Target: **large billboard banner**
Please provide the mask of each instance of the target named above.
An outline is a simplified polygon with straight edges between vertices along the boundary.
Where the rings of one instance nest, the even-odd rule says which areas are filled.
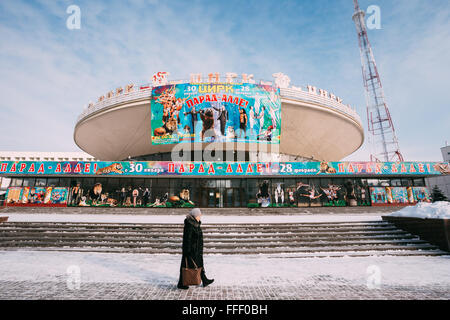
[[[220,83],[213,83],[199,84],[186,83],[182,84],[154,87],[152,91],[151,110],[152,145],[200,142],[240,142],[276,144],[280,144],[281,114],[281,106],[280,89],[269,85],[244,83],[240,84]]]

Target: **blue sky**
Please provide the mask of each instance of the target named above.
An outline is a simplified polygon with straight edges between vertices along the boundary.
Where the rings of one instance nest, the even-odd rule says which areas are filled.
[[[139,83],[149,82],[151,75],[158,71],[169,71],[172,79],[187,78],[191,72],[220,72],[253,73],[257,79],[270,79],[273,73],[282,72],[290,76],[292,85],[314,85],[332,92],[344,99],[344,103],[354,106],[366,124],[365,100],[361,76],[359,51],[355,28],[352,20],[353,0],[241,1],[144,1],[33,1],[1,0],[0,6],[0,107],[2,118],[0,129],[0,150],[35,151],[78,151],[72,137],[76,118],[87,103],[110,90],[130,82]],[[401,150],[407,160],[441,160],[440,148],[450,139],[449,91],[450,53],[450,2],[446,0],[360,0],[361,9],[366,9],[370,5],[378,5],[381,10],[381,30],[369,30],[369,34],[398,136]],[[67,6],[77,4],[81,10],[81,30],[66,29]],[[346,159],[353,160],[368,160],[368,150],[364,147]]]

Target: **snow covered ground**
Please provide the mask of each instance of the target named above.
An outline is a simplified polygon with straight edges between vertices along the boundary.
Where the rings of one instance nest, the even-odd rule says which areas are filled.
[[[12,213],[8,214],[10,222],[78,222],[101,223],[148,223],[171,224],[182,224],[186,215],[131,215],[109,214],[32,214]],[[319,214],[313,215],[288,215],[284,216],[280,215],[254,216],[236,216],[204,215],[202,218],[202,223],[207,224],[251,223],[291,223],[314,222],[341,222],[364,221],[377,221],[381,220],[381,214],[354,214],[350,215]]]
[[[289,254],[265,255],[205,255],[205,265],[208,277],[215,278],[214,288],[244,288],[264,284],[265,286],[276,285],[275,291],[282,297],[295,297],[296,292],[290,295],[283,294],[285,287],[288,291],[302,286],[307,289],[316,287],[319,293],[325,288],[331,287],[331,295],[344,290],[343,286],[367,286],[371,283],[379,284],[380,288],[386,287],[388,292],[392,286],[416,287],[419,299],[422,287],[432,291],[436,288],[438,297],[450,297],[450,256],[392,256],[301,258]],[[0,250],[0,283],[16,288],[14,283],[23,281],[27,284],[23,287],[26,292],[30,286],[39,287],[39,283],[49,282],[66,283],[79,271],[81,284],[85,283],[90,285],[123,283],[130,284],[153,284],[157,286],[162,283],[177,284],[181,256],[160,254],[107,253],[56,251]],[[10,213],[8,221],[119,223],[171,223],[182,224],[185,215],[121,215],[99,214],[42,214]],[[206,224],[235,223],[281,223],[377,221],[381,220],[381,214],[314,214],[315,215],[265,216],[222,216],[204,215],[202,221]],[[5,288],[2,296],[8,296],[10,289]],[[16,296],[21,296],[20,291]]]
[[[379,275],[380,285],[428,286],[433,285],[450,289],[450,257],[380,257],[306,258],[300,259],[283,257],[251,255],[247,256],[207,255],[204,260],[208,277],[216,279],[215,285],[234,286],[241,286],[273,281],[280,284],[293,282],[313,285],[317,279],[329,279],[325,281],[347,282],[357,285],[365,285],[375,275]],[[162,282],[177,283],[181,256],[168,255],[126,254],[103,253],[61,252],[29,251],[0,251],[0,281],[25,281],[36,282],[49,281],[66,282],[74,270],[79,270],[81,283],[155,283]]]
[[[400,210],[386,215],[389,216],[404,217],[427,218],[450,219],[450,202],[443,201],[439,201],[434,203],[427,203],[423,202],[416,204],[418,205],[406,207]]]

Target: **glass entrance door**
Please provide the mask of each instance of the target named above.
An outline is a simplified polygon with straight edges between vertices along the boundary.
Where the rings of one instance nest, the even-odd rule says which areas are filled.
[[[201,200],[202,198],[201,205],[202,207],[217,208],[223,207],[224,196],[219,188],[206,188],[201,190],[201,195],[202,193]]]
[[[241,207],[243,204],[242,196],[243,198],[243,192],[242,188],[238,187],[233,187],[230,180],[217,180],[209,183],[209,185],[204,187],[200,189],[200,204],[202,207],[217,208],[222,208]]]
[[[209,188],[204,191],[206,191],[207,207],[212,207],[212,208],[216,207],[220,207],[221,197],[220,190],[217,188]]]
[[[241,193],[241,188],[225,188],[223,191],[223,199],[224,199],[223,203],[224,207],[240,207],[242,206]]]
[[[234,189],[232,188],[227,188],[223,190],[224,196],[224,207],[233,207],[234,205]]]

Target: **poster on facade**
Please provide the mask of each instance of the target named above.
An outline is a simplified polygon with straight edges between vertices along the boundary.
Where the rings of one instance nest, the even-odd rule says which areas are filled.
[[[151,112],[152,145],[200,142],[236,142],[280,144],[281,116],[281,106],[280,89],[269,85],[251,84],[210,83],[198,84],[185,83],[181,84],[154,87],[152,91]]]
[[[272,198],[270,194],[270,184],[269,180],[264,180],[258,184],[258,192],[256,195],[257,202],[260,207],[267,207],[271,206],[272,200]]]
[[[177,188],[175,194],[169,187],[165,188],[152,188],[145,186],[137,186],[123,185],[113,189],[105,189],[101,183],[97,183],[90,187],[84,187],[79,184],[68,189],[64,188],[68,195],[65,199],[65,203],[69,206],[94,207],[177,207],[190,208],[194,207],[194,203],[191,199],[191,191],[187,188]],[[53,200],[55,190],[61,189],[54,187],[52,195]]]
[[[419,202],[431,202],[431,195],[427,187],[371,187],[370,190],[372,202],[374,204],[391,204],[402,205],[411,204]]]
[[[53,187],[51,186],[47,186],[49,187],[46,187],[45,191],[44,204],[50,204],[51,202],[51,198]]]
[[[152,161],[97,161],[93,162],[73,161],[62,162],[50,161],[5,161],[0,163],[0,174],[11,175],[55,175],[59,176],[68,175],[93,176],[263,176],[343,176],[374,175],[372,176],[395,175],[404,176],[413,175],[446,175],[450,173],[444,170],[447,164],[432,162],[386,162],[382,163],[370,162],[218,162],[188,162]]]
[[[302,178],[298,180],[257,180],[251,184],[249,189],[250,195],[256,194],[249,199],[248,207],[314,207],[325,206],[329,207],[346,206],[371,206],[369,191],[367,186],[351,180],[346,181],[341,184],[331,183],[330,179],[326,184],[319,180]]]
[[[31,204],[44,204],[46,194],[46,190],[47,191],[45,187],[31,187],[29,192],[28,199],[28,203]]]
[[[67,204],[68,193],[68,189],[64,187],[56,187],[51,190],[51,194],[50,201],[52,204]]]
[[[325,187],[320,188],[323,194],[322,201],[324,202],[324,206],[344,206],[346,205],[345,196],[345,187],[342,185],[333,184],[329,184]]]
[[[12,204],[21,203],[22,197],[22,191],[23,191],[21,187],[9,187],[7,191],[6,198],[6,203],[8,204]]]
[[[322,206],[322,196],[325,200],[326,196],[319,186],[311,182],[307,184],[298,181],[297,186],[297,190],[298,206],[301,207],[312,206],[310,207],[317,206]]]
[[[302,179],[298,181],[293,180],[288,183],[278,180],[269,180],[255,181],[256,187],[256,197],[250,200],[249,207],[297,207],[344,206],[370,206],[369,191],[366,186],[357,184],[349,180],[341,184],[336,184],[332,183],[322,184],[319,180],[313,179]]]
[[[385,187],[370,187],[370,192],[372,204],[387,204],[388,202],[388,198],[387,194],[386,189]]]
[[[63,205],[67,203],[68,192],[67,188],[61,187],[53,188],[55,187],[10,187],[7,191],[6,199],[7,204],[16,205],[49,205],[58,204]]]
[[[416,202],[430,202],[432,201],[430,191],[425,187],[412,187],[414,200]]]
[[[387,200],[389,204],[399,204],[399,205],[403,204],[407,204],[409,203],[408,198],[407,191],[406,187],[384,187],[386,188]]]
[[[23,187],[21,201],[22,204],[27,204],[28,202],[28,196],[30,191],[30,187]]]

